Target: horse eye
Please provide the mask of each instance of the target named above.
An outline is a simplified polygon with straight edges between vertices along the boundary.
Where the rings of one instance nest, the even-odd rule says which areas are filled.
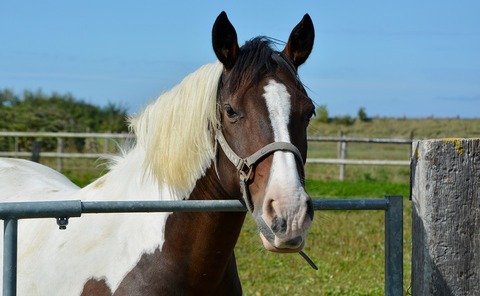
[[[316,116],[316,112],[314,108],[312,111],[311,110],[309,114],[308,112],[307,121],[308,122],[310,121],[312,117]]]
[[[235,117],[237,114],[234,110],[229,104],[225,104],[224,107],[224,108],[226,112],[228,117],[231,118]]]

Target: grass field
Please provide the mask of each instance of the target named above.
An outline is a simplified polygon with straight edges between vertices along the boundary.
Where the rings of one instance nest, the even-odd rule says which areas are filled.
[[[297,254],[273,254],[264,250],[255,225],[251,218],[247,217],[236,248],[236,253],[239,271],[246,295],[384,295],[384,211],[322,211],[315,213],[315,219],[308,236],[305,251],[320,268],[316,272]],[[401,166],[348,166],[345,182],[338,181],[339,168],[335,165],[306,165],[307,190],[313,198],[380,198],[386,195],[404,195],[404,293],[409,294],[411,263],[411,205],[408,199],[409,191],[409,167]],[[313,136],[338,136],[340,131],[351,137],[382,138],[410,138],[412,132],[416,139],[462,137],[480,137],[480,120],[442,119],[401,119],[375,118],[368,122],[358,122],[348,126],[320,123],[313,120],[308,133]],[[375,159],[408,160],[410,156],[410,146],[406,145],[348,143],[348,159]],[[79,185],[84,185],[89,183],[105,170],[101,163],[92,161],[65,160],[65,174]],[[315,143],[309,145],[309,157],[336,158],[336,143]],[[53,160],[50,165],[55,166]],[[84,170],[92,167],[96,169]]]
[[[263,250],[254,224],[251,219],[247,219],[236,249],[240,273],[244,283],[245,295],[384,295],[384,211],[316,211],[314,222],[310,230],[305,251],[318,264],[319,270],[315,272],[298,254],[273,254]],[[308,180],[307,189],[312,197],[376,197],[382,197],[386,194],[392,194],[408,196],[409,188],[407,184],[378,181],[328,181]],[[404,255],[404,288],[408,289],[410,278],[411,207],[409,201],[405,198],[404,225]]]

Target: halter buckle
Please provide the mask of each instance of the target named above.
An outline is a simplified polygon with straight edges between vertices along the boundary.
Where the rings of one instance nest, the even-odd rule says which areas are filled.
[[[241,167],[239,168],[239,172],[241,176],[245,182],[251,179],[252,174],[253,170],[253,165],[249,165],[246,160],[247,159],[243,159],[242,162],[243,162]]]

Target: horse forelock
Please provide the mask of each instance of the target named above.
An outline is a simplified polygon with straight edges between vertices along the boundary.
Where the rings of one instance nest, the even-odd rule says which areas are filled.
[[[237,92],[241,86],[247,89],[254,87],[254,84],[260,82],[265,76],[275,76],[279,70],[283,71],[286,75],[300,87],[303,87],[298,77],[296,69],[290,59],[282,52],[273,49],[274,41],[270,38],[263,36],[259,36],[248,41],[240,48],[240,52],[237,60],[230,74],[228,87],[231,92]]]
[[[197,180],[202,177],[214,157],[214,152],[211,131],[211,127],[217,125],[216,100],[219,81],[223,68],[222,64],[218,62],[206,65],[189,75],[178,85],[162,95],[154,102],[147,106],[143,113],[131,119],[131,126],[137,138],[137,144],[145,150],[145,157],[143,165],[146,174],[150,174],[157,179],[159,183],[167,186],[180,198],[186,198],[193,189]]]

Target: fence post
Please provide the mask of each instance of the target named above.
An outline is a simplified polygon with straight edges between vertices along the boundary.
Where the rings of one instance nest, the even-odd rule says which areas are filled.
[[[4,239],[3,262],[3,296],[12,296],[16,295],[17,275],[17,251],[18,229],[18,220],[15,218],[9,218],[4,220]]]
[[[412,141],[413,144],[414,135],[414,131],[412,130],[411,129],[410,134],[409,140]],[[413,145],[410,145],[409,153],[408,157],[410,158],[412,156],[413,150]]]
[[[19,139],[20,138],[16,137],[14,139],[14,149],[15,155],[13,156],[17,157],[17,154],[15,153],[19,152]]]
[[[40,162],[40,154],[42,141],[38,139],[34,139],[32,145],[32,155],[31,160],[38,163]]]
[[[108,154],[109,152],[109,138],[105,138],[104,149],[104,154]]]
[[[480,139],[441,139],[417,141],[413,143],[411,182],[412,192],[412,295],[480,295]]]
[[[394,296],[399,296],[403,295],[403,196],[387,196],[389,203],[388,208],[385,212],[385,295]]]
[[[57,158],[57,171],[62,172],[63,168],[63,158],[59,155],[63,154],[64,150],[64,139],[62,138],[57,138],[57,153],[59,154]]]
[[[342,160],[347,159],[347,142],[343,141],[340,141],[338,144],[337,158],[341,159]],[[346,164],[340,164],[339,167],[339,179],[340,181],[344,181],[345,180],[346,168]],[[341,131],[340,130],[339,136],[341,139],[345,139],[345,136],[343,132]]]

